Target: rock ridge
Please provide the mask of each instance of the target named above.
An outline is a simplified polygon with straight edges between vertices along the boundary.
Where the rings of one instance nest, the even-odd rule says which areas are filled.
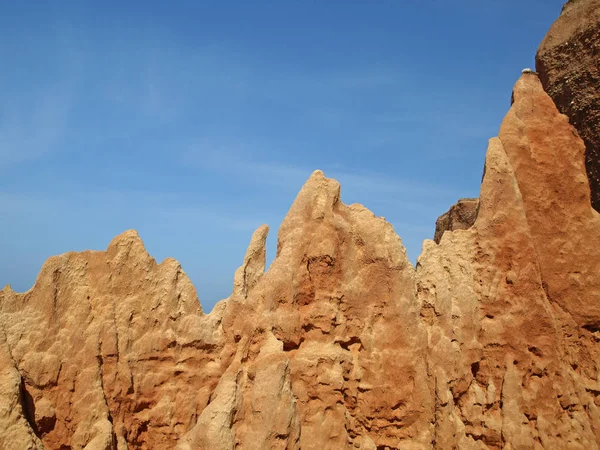
[[[544,76],[526,70],[514,85],[512,104],[496,136],[489,140],[479,199],[463,199],[440,219],[435,241],[426,239],[415,268],[408,260],[402,242],[390,224],[361,205],[342,203],[339,183],[316,170],[301,189],[279,229],[276,258],[265,272],[265,244],[269,228],[264,224],[253,233],[243,262],[234,275],[231,296],[217,304],[209,314],[204,314],[194,288],[178,262],[170,258],[158,264],[147,252],[139,235],[131,229],[113,239],[105,251],[72,252],[49,258],[31,290],[17,294],[8,285],[0,293],[0,449],[224,449],[361,449],[365,450],[492,449],[598,449],[600,445],[600,247],[600,215],[592,206],[594,193],[586,159],[590,148],[543,88]],[[580,0],[564,8],[583,8],[594,1]]]

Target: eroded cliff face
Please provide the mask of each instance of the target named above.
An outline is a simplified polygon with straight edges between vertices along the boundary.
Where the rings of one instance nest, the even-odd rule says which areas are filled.
[[[402,243],[390,224],[360,205],[342,204],[339,184],[316,171],[301,190],[279,230],[277,256],[265,273],[266,225],[255,231],[241,267],[235,273],[231,297],[217,304],[210,314],[203,314],[194,289],[178,263],[170,258],[157,265],[134,230],[119,235],[104,252],[67,253],[47,260],[32,290],[19,295],[7,287],[0,291],[0,449],[370,449],[597,449],[600,445],[600,245],[600,216],[592,207],[584,157],[587,148],[565,115],[560,114],[535,74],[526,73],[515,84],[512,105],[496,137],[489,141],[480,198],[472,201],[468,223],[445,226],[438,242],[426,241],[415,269],[408,261]]]
[[[25,294],[15,294],[8,286],[0,293],[1,355],[3,355],[1,405],[11,405],[1,415],[0,448],[41,448],[40,439],[46,448],[128,448],[134,448],[146,443],[165,448],[195,423],[198,411],[208,403],[209,390],[217,384],[219,374],[213,374],[211,366],[220,355],[204,350],[214,345],[211,333],[217,333],[218,326],[206,327],[213,317],[203,316],[193,287],[177,262],[169,258],[159,265],[147,254],[137,233],[130,231],[116,238],[105,252],[70,253],[48,259],[33,288]]]
[[[480,198],[479,214],[472,229],[444,233],[439,246],[427,241],[417,267],[417,285],[424,320],[428,323],[430,371],[435,380],[436,406],[436,448],[540,448],[551,449],[568,448],[595,449],[600,442],[599,328],[600,308],[600,250],[594,243],[600,239],[600,216],[591,207],[584,162],[584,145],[563,115],[559,114],[535,75],[525,74],[514,88],[514,103],[501,127],[499,137],[490,140]]]
[[[433,429],[431,419],[434,403],[427,373],[427,331],[420,318],[414,283],[415,272],[393,227],[361,206],[341,204],[339,184],[316,171],[298,196],[280,229],[277,258],[264,276],[266,226],[256,231],[242,267],[236,273],[232,297],[218,304],[210,315],[203,315],[192,287],[176,261],[168,260],[158,265],[148,256],[136,232],[128,232],[113,241],[106,252],[72,253],[48,260],[32,290],[22,295],[5,288],[0,299],[7,386],[1,393],[11,406],[2,417],[8,431],[0,439],[5,447],[24,448],[61,448],[253,448],[371,448],[409,444],[423,449],[431,445]]]
[[[543,85],[558,107],[559,111],[568,116],[571,122],[578,131],[586,145],[586,166],[592,193],[592,204],[596,210],[600,212],[600,32],[600,0],[570,0],[564,6],[560,17],[552,26],[536,54],[536,67]]]
[[[585,145],[543,89],[536,75],[524,74],[515,86],[512,106],[501,127],[499,137],[490,140],[477,217],[471,228],[445,232],[438,244],[427,240],[416,268],[412,267],[392,226],[360,205],[343,205],[338,183],[315,171],[300,192],[279,230],[277,258],[265,274],[265,243],[268,227],[259,227],[235,276],[232,297],[219,303],[210,314],[202,314],[194,289],[178,263],[169,259],[157,265],[133,230],[116,238],[105,252],[71,253],[48,259],[31,291],[18,295],[8,287],[0,292],[0,425],[0,448],[93,449],[162,448],[199,449],[386,449],[518,449],[597,448],[600,441],[600,248],[600,216],[592,209],[584,162]]]

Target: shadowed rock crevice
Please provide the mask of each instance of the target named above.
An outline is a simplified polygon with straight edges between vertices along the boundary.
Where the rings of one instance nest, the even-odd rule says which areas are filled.
[[[35,416],[35,405],[32,397],[28,390],[24,380],[22,378],[19,387],[19,402],[22,408],[24,416],[27,421],[38,438],[40,436],[40,431],[36,423]]]

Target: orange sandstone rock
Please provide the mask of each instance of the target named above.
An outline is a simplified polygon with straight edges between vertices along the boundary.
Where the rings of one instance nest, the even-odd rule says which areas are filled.
[[[600,261],[600,215],[592,208],[584,161],[585,145],[566,117],[559,112],[534,73],[524,73],[515,86],[512,105],[496,137],[489,142],[476,217],[467,226],[447,226],[437,242],[425,241],[416,269],[409,262],[401,242],[390,224],[360,205],[342,204],[339,184],[316,170],[301,190],[279,230],[276,259],[265,273],[266,225],[255,231],[241,267],[235,273],[231,297],[218,303],[210,314],[203,314],[193,287],[177,262],[169,258],[158,265],[147,253],[136,232],[128,231],[114,239],[104,252],[69,253],[48,259],[31,291],[19,294],[7,287],[0,291],[0,449],[359,449],[599,449],[600,441]]]

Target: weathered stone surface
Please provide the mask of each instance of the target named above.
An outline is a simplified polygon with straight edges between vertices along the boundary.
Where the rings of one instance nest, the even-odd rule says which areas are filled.
[[[266,240],[269,228],[266,224],[257,229],[254,233],[244,259],[243,265],[239,267],[234,276],[234,286],[233,295],[246,298],[251,290],[261,278],[265,270],[266,258]]]
[[[600,0],[570,0],[564,6],[560,17],[552,26],[537,52],[536,59],[536,67],[543,85],[562,113],[566,114],[583,139],[586,145],[586,167],[592,193],[591,200],[595,209],[600,212],[600,32]]]
[[[560,115],[533,74],[525,74],[515,86],[513,106],[503,122],[499,137],[490,140],[481,192],[478,218],[472,228],[447,234],[438,245],[426,242],[417,267],[417,287],[422,304],[422,316],[429,325],[429,369],[435,379],[436,399],[436,443],[439,448],[581,448],[598,448],[599,400],[598,382],[600,354],[597,320],[600,316],[598,293],[600,252],[597,247],[584,244],[600,239],[600,217],[590,206],[583,159],[584,146],[564,116]]]
[[[265,274],[266,226],[257,229],[235,278],[232,296],[218,304],[210,315],[203,315],[193,288],[177,263],[169,258],[159,265],[146,252],[136,232],[126,232],[111,243],[106,252],[71,253],[49,259],[31,291],[19,295],[6,288],[0,293],[1,423],[0,448],[60,448],[301,449],[447,449],[515,449],[598,448],[600,424],[600,249],[588,243],[600,242],[600,217],[591,207],[584,162],[584,144],[542,88],[536,75],[527,73],[515,84],[513,103],[497,137],[490,141],[475,224],[443,235],[439,245],[427,240],[416,269],[412,267],[392,226],[360,205],[343,205],[338,184],[317,170],[303,187],[279,230],[277,257]]]
[[[420,320],[412,267],[392,226],[360,205],[341,204],[339,184],[316,171],[302,189],[279,230],[277,258],[264,275],[266,226],[255,233],[241,269],[236,272],[232,297],[218,304],[210,315],[203,315],[193,289],[177,262],[169,259],[158,265],[147,253],[135,231],[116,237],[105,252],[72,253],[49,259],[32,290],[21,295],[6,289],[0,295],[0,321],[11,357],[12,386],[4,393],[13,401],[16,415],[7,417],[32,438],[40,438],[46,448],[183,448],[316,448],[428,448],[432,440],[433,399],[426,368],[426,327]],[[30,400],[25,401],[15,393],[21,381]],[[18,416],[18,407],[34,413]]]
[[[435,228],[434,241],[439,244],[444,233],[447,231],[461,230],[470,228],[476,221],[479,204],[479,200],[471,198],[462,198],[446,212],[437,219]]]
[[[158,265],[146,252],[136,232],[126,232],[111,242],[106,252],[71,253],[51,258],[45,264],[33,288],[27,293],[17,294],[6,288],[0,293],[0,321],[7,354],[12,362],[10,376],[21,390],[19,402],[32,432],[42,440],[46,448],[127,448],[125,443],[138,448],[164,448],[192,424],[207,402],[208,393],[203,396],[197,386],[217,385],[220,374],[211,367],[218,356],[200,349],[213,345],[205,330],[198,326],[203,319],[195,291],[176,261],[169,259]],[[0,441],[5,447],[13,441],[2,434]]]
[[[222,327],[232,360],[210,404],[201,415],[195,428],[184,436],[180,448],[231,448],[234,442],[241,448],[373,448],[377,446],[418,445],[425,449],[431,440],[430,418],[433,402],[427,384],[424,355],[426,350],[425,329],[420,322],[413,284],[414,270],[408,261],[400,241],[390,225],[359,205],[346,206],[341,203],[338,183],[325,178],[318,170],[311,177],[301,191],[280,228],[277,257],[267,273],[262,276],[246,296],[238,289],[224,304]],[[253,239],[251,254],[264,253],[264,239]]]
[[[479,200],[468,202],[469,220],[450,212],[439,243],[426,240],[416,268],[411,265],[400,240],[391,225],[362,206],[342,204],[339,184],[316,170],[296,198],[279,231],[276,259],[265,273],[266,225],[255,231],[241,267],[235,272],[232,295],[204,315],[188,277],[173,258],[157,264],[147,253],[137,233],[131,230],[115,238],[104,252],[67,253],[46,261],[32,290],[20,294],[7,287],[0,291],[0,449],[341,449],[599,449],[600,445],[600,245],[600,216],[591,206],[583,140],[546,94],[535,72],[525,72],[515,85],[512,104],[497,137],[490,139]]]

